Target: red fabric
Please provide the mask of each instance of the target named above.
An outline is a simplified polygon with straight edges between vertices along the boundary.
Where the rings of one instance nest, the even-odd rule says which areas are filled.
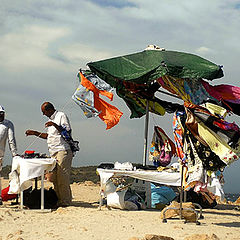
[[[9,188],[9,186],[7,187],[3,189],[2,188],[1,195],[2,201],[6,201],[11,200],[17,198],[17,194],[8,194]]]

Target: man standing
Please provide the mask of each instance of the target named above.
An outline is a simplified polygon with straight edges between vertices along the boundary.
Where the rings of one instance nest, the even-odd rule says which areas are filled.
[[[5,118],[5,110],[1,105],[0,107],[0,176],[1,178],[1,173],[3,161],[5,151],[5,147],[8,139],[9,147],[13,157],[17,155],[17,149],[14,131],[14,126],[12,122],[6,119]],[[2,204],[1,193],[1,179],[0,182],[0,205]]]
[[[25,133],[27,136],[32,135],[45,139],[47,139],[48,148],[51,156],[56,159],[56,166],[53,172],[52,180],[54,185],[54,188],[58,197],[58,205],[63,207],[71,205],[72,195],[70,185],[70,173],[73,155],[72,151],[69,144],[64,139],[62,133],[65,131],[71,131],[70,123],[67,116],[62,112],[56,111],[53,105],[49,102],[44,102],[41,106],[41,112],[51,120],[44,125],[47,129],[47,133],[43,133],[33,130],[27,130]]]

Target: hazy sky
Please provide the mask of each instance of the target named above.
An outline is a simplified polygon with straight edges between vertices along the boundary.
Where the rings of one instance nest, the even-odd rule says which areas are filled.
[[[219,84],[223,83],[235,85],[240,87],[239,78],[240,71],[239,64],[240,50],[239,46],[240,32],[240,1],[202,0],[131,0],[127,1],[93,0],[85,1],[63,0],[33,1],[1,0],[0,9],[0,104],[6,108],[6,117],[14,122],[19,153],[32,149],[38,152],[47,153],[47,146],[46,141],[32,137],[25,137],[24,133],[26,129],[44,130],[44,123],[48,120],[40,113],[40,105],[45,101],[51,101],[58,110],[64,110],[69,117],[72,125],[74,138],[80,140],[81,150],[75,157],[73,161],[73,166],[92,165],[97,165],[103,162],[127,161],[141,163],[143,158],[144,118],[129,120],[130,112],[124,102],[115,95],[112,104],[117,107],[124,113],[118,125],[109,130],[105,130],[106,126],[99,118],[87,120],[82,111],[70,98],[78,85],[78,81],[76,77],[79,68],[85,69],[88,62],[141,51],[149,44],[155,44],[168,50],[174,50],[194,53],[206,58],[217,64],[222,65],[225,75],[222,79],[214,80],[211,84]],[[225,169],[225,192],[240,192],[239,178],[240,160]],[[149,142],[152,136],[153,125],[160,125],[172,138],[172,115],[167,114],[163,117],[150,114]],[[12,163],[8,150],[4,160],[4,165]],[[239,117],[233,117],[233,120],[240,124]],[[163,95],[162,99],[170,100]]]

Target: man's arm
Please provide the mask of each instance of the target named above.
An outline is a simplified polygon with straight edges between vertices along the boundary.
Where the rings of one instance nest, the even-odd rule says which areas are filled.
[[[53,126],[57,129],[60,134],[63,129],[62,128],[62,127],[51,121],[47,121],[49,122],[45,123],[45,127],[48,127]]]
[[[45,139],[47,139],[48,134],[47,133],[43,133],[33,130],[28,130],[25,132],[26,136],[31,136],[32,135]]]
[[[72,130],[71,129],[70,123],[68,117],[65,115],[67,114],[61,113],[61,117],[59,125],[54,122],[50,121],[49,121],[45,123],[45,127],[47,127],[54,126],[58,131],[60,133],[65,130],[68,131]]]

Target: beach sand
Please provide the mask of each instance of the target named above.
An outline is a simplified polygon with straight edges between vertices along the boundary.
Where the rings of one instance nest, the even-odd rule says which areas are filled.
[[[10,205],[10,202],[4,202],[4,204],[0,209],[0,240],[12,239],[13,240],[34,240],[39,239],[48,240],[53,239],[58,240],[62,239],[99,240],[127,240],[134,237],[141,239],[147,234],[153,234],[171,237],[176,240],[181,240],[194,234],[208,234],[208,236],[215,234],[219,239],[240,240],[240,211],[232,209],[235,206],[227,205],[218,205],[216,209],[203,209],[203,213],[204,219],[199,220],[201,224],[197,225],[194,223],[184,223],[184,220],[174,219],[168,219],[167,223],[163,223],[160,217],[160,210],[154,210],[129,211],[114,209],[110,210],[105,207],[98,211],[99,189],[99,185],[89,182],[84,183],[75,183],[71,184],[74,198],[73,202],[73,206],[62,208],[49,212],[43,212],[32,210],[19,210],[19,207]],[[4,179],[2,182],[5,188],[8,184],[8,180]],[[44,186],[51,186],[50,182]]]

